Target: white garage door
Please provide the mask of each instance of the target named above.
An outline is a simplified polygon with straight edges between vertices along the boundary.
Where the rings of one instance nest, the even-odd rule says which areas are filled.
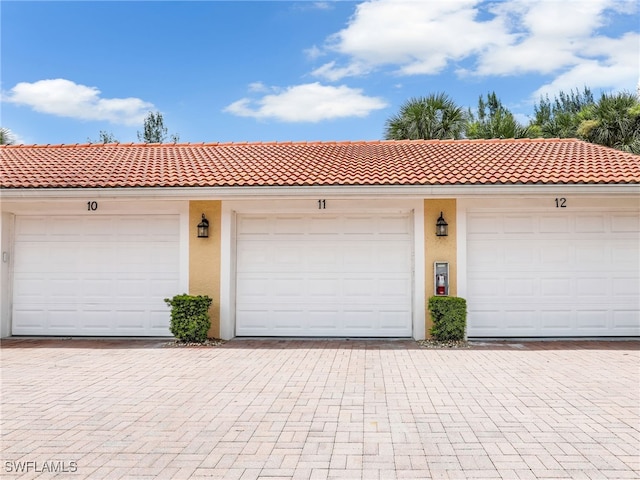
[[[237,251],[236,334],[240,336],[331,336],[364,337],[407,337],[412,335],[411,291],[412,287],[412,231],[410,214],[397,215],[272,215],[243,215],[238,217]]]
[[[124,216],[17,216],[16,221],[12,331],[13,335],[158,336],[169,336],[169,310],[162,300],[179,292],[179,217],[175,215],[128,215]]]
[[[640,335],[640,218],[636,211],[583,211],[575,212],[522,214],[505,212],[469,212],[467,216],[468,308],[468,337],[507,336],[511,337],[562,336],[619,336]]]

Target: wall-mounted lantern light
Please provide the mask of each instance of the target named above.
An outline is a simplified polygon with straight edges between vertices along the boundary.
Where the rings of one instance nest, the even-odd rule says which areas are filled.
[[[443,217],[443,213],[441,212],[439,217],[436,222],[436,235],[440,237],[444,236],[448,236],[448,224]]]
[[[197,226],[198,238],[208,238],[209,234],[208,229],[209,231],[209,221],[205,218],[205,214],[203,212],[201,221]]]

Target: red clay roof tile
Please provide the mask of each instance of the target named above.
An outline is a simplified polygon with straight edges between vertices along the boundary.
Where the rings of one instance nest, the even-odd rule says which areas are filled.
[[[413,185],[590,184],[640,184],[640,156],[627,153],[573,139],[494,139],[482,140],[334,142],[208,143],[192,144],[88,144],[66,145],[0,146],[0,188],[165,187],[287,186],[348,185]]]

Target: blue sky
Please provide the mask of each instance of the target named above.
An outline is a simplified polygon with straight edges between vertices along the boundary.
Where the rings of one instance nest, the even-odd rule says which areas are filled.
[[[479,95],[494,91],[521,121],[526,121],[540,95],[589,86],[593,92],[637,91],[640,68],[639,5],[633,0],[522,0],[487,2],[470,0],[406,1],[396,0],[352,1],[191,1],[34,2],[0,1],[1,35],[1,126],[9,129],[21,144],[83,143],[97,138],[101,130],[111,133],[121,142],[136,142],[147,112],[161,112],[170,134],[178,134],[181,142],[382,140],[386,121],[408,98],[446,92],[462,107],[476,107]]]

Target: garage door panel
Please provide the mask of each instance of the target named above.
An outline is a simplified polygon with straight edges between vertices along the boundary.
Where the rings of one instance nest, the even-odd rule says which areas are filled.
[[[524,246],[519,242],[516,241],[512,244],[503,245],[502,251],[503,261],[511,266],[518,265],[520,269],[535,267],[539,259],[537,254],[539,251],[539,245],[532,245]]]
[[[50,303],[69,302],[76,303],[78,298],[81,296],[82,288],[82,282],[76,278],[66,278],[56,275],[51,277],[48,287],[49,297],[48,302]]]
[[[611,312],[607,309],[601,309],[592,308],[588,309],[578,309],[576,312],[576,326],[578,331],[584,331],[587,335],[597,331],[603,332],[608,330],[608,319]]]
[[[32,274],[16,273],[14,276],[13,295],[15,304],[26,305],[43,302],[41,300],[45,291],[45,278]]]
[[[605,228],[606,222],[605,215],[601,213],[593,213],[588,215],[583,214],[579,214],[575,216],[575,233],[605,233]]]
[[[148,324],[145,329],[148,335],[157,336],[166,336],[167,334],[168,323],[167,322],[167,313],[166,309],[161,309],[156,307],[157,303],[153,303],[155,304],[149,306],[148,311]]]
[[[469,322],[469,327],[473,327],[473,332],[479,336],[485,336],[498,335],[502,328],[502,311],[490,305],[485,306],[481,305],[474,305],[472,308],[469,304],[468,311],[468,317],[474,321],[472,326]]]
[[[491,278],[484,278],[470,278],[468,281],[468,286],[469,290],[475,292],[479,298],[487,298],[501,296],[503,280]]]
[[[269,223],[268,219],[262,216],[251,216],[246,215],[237,218],[237,226],[239,235],[248,236],[254,235],[256,234],[261,235],[269,231]]]
[[[629,241],[625,244],[617,242],[611,246],[611,258],[614,265],[618,270],[622,269],[630,271],[637,271],[638,267],[640,264],[640,247],[629,245]]]
[[[392,273],[401,273],[406,272],[407,265],[411,260],[411,255],[406,246],[406,242],[401,242],[391,241],[384,244],[377,244],[373,254],[377,260],[376,268],[380,271]]]
[[[67,305],[65,304],[48,309],[48,320],[49,328],[54,331],[59,331],[62,333],[77,331],[78,321],[78,309],[75,304]]]
[[[338,323],[341,313],[339,309],[333,308],[326,306],[315,305],[300,313],[300,316],[298,322],[304,331],[309,331],[314,334],[323,335],[331,335],[337,331],[339,326]]]
[[[287,309],[283,310],[275,310],[273,316],[273,321],[272,325],[275,330],[280,331],[285,331],[290,332],[302,330],[301,320],[304,316],[305,313],[303,309]]]
[[[78,241],[78,234],[86,233],[89,235],[95,234],[99,236],[100,232],[90,229],[91,226],[96,229],[100,229],[102,233],[107,234],[111,233],[110,223],[101,229],[102,224],[93,219],[88,217],[83,220],[83,224],[90,228],[85,229],[78,228],[78,223],[77,218],[71,217],[57,217],[38,217],[30,219],[30,223],[36,222],[40,221],[40,230],[44,226],[45,235],[53,237],[57,237],[55,241],[65,241],[64,236],[69,241]]]
[[[16,242],[21,242],[40,241],[43,235],[43,217],[21,217],[20,228],[15,230],[15,238]]]
[[[571,277],[544,278],[540,278],[540,292],[543,297],[559,297],[570,298],[572,290],[573,278]]]
[[[472,272],[478,270],[484,271],[483,266],[490,265],[494,266],[502,263],[502,254],[493,242],[486,240],[475,240],[474,242],[469,244],[467,250],[468,257],[474,259],[474,263],[469,265],[469,271]]]
[[[530,297],[534,296],[536,289],[535,281],[531,279],[512,279],[506,282],[506,286],[505,288],[507,295],[512,296],[526,297]]]
[[[168,307],[164,301],[165,298],[170,298],[176,295],[176,284],[175,280],[171,278],[165,279],[154,279],[149,284],[147,299],[150,304],[157,306],[162,306],[161,309],[164,312],[165,318]]]
[[[238,284],[236,294],[238,303],[242,304],[254,297],[267,297],[270,290],[270,285],[273,280],[260,276],[256,277],[248,275],[243,275],[244,281],[240,284]]]
[[[361,244],[363,245],[349,243],[344,245],[342,249],[342,254],[343,262],[348,266],[357,269],[357,271],[370,271],[373,267],[371,259],[375,258],[376,250],[372,244]],[[340,251],[340,244],[333,244],[334,251]]]
[[[236,335],[376,336],[390,334],[380,324],[380,310],[384,308],[398,309],[411,320],[411,236],[408,232],[409,215],[399,215],[382,217],[358,214],[309,216],[295,215],[266,215],[261,219],[253,215],[239,215],[237,223]],[[402,326],[396,329],[406,336],[411,335],[411,322],[404,319]],[[349,318],[357,318],[354,322],[349,323]],[[268,254],[257,253],[258,249]]]
[[[503,222],[503,233],[507,234],[522,233],[533,233],[537,223],[537,219],[532,219],[530,215],[505,215]]]
[[[540,331],[549,332],[553,335],[560,335],[571,334],[574,330],[574,313],[569,309],[542,309],[539,316],[540,320]]]
[[[617,309],[613,311],[612,317],[613,327],[616,331],[627,332],[626,335],[640,335],[640,326],[640,309],[635,309],[632,308],[628,309]]]
[[[473,235],[475,237],[481,238],[484,236],[493,236],[502,232],[502,217],[497,214],[489,214],[477,213],[467,218],[468,230],[469,236]]]
[[[67,247],[71,249],[71,254],[72,258],[71,262],[64,261],[60,263],[59,267],[65,271],[69,271],[69,264],[72,262],[76,263],[75,271],[94,272],[112,272],[116,270],[118,262],[118,249],[117,245],[104,242],[93,242],[88,249],[86,243],[71,242]],[[127,246],[123,246],[123,251]]]
[[[379,326],[377,320],[378,312],[367,309],[361,309],[346,308],[342,314],[343,328],[348,335],[350,331],[360,332],[361,335],[364,332],[371,331],[371,332],[379,330]]]
[[[577,265],[583,264],[590,265],[595,268],[599,262],[599,264],[603,264],[607,259],[607,252],[606,248],[602,248],[602,245],[596,244],[576,243],[574,247],[576,264]]]
[[[299,216],[294,216],[292,217],[275,217],[273,223],[271,224],[273,229],[272,232],[276,235],[299,236],[304,234],[304,232],[300,232],[299,225],[303,217]]]
[[[640,247],[640,235],[633,231],[640,217],[639,212],[621,212],[603,210],[595,212],[563,212],[557,220],[547,213],[533,213],[521,216],[505,213],[467,212],[468,304],[468,336],[519,336],[528,331],[527,336],[636,335],[640,333],[640,320],[627,312],[635,310],[640,301]],[[522,236],[523,224],[525,217],[530,218],[531,233]],[[490,218],[496,221],[495,235],[484,224]],[[623,327],[617,327],[615,319],[617,308],[626,313],[619,314]],[[506,236],[506,229],[518,233]]]
[[[506,319],[505,326],[510,330],[515,332],[516,336],[529,335],[537,331],[538,328],[537,321],[536,309],[532,307],[527,309],[525,304],[520,308],[505,308],[503,312],[504,318]]]
[[[558,267],[562,268],[567,266],[573,264],[573,250],[564,242],[555,242],[547,248],[542,248],[540,252],[540,265],[544,268],[553,268],[554,272]]]
[[[629,276],[615,276],[610,283],[613,291],[613,297],[619,300],[629,300],[638,304],[638,292],[640,292],[640,279]]]
[[[377,233],[377,227],[374,219],[370,217],[347,216],[342,223],[341,231],[347,236],[355,235],[371,236]]]
[[[568,215],[541,215],[539,219],[539,229],[540,233],[556,235],[560,232],[561,233],[565,233],[570,231],[570,219]]]
[[[297,268],[302,260],[305,256],[305,253],[303,249],[293,244],[286,242],[283,249],[271,249],[271,257],[273,260],[268,263],[274,264],[279,271],[288,271],[293,268]]]
[[[307,295],[312,299],[322,299],[328,302],[334,303],[338,301],[341,289],[342,283],[334,277],[322,278],[315,278],[311,277],[308,279],[309,287]]]
[[[341,257],[336,250],[335,245],[325,245],[314,245],[313,248],[299,249],[300,254],[296,260],[298,262],[298,266],[305,263],[311,271],[335,271],[340,263]]]
[[[611,217],[611,231],[615,233],[636,233],[640,232],[640,219],[637,215],[631,214],[616,214]]]
[[[80,328],[85,331],[94,335],[105,335],[113,330],[112,322],[113,318],[113,311],[111,307],[87,305],[82,311],[82,315],[80,317]]]
[[[350,302],[354,301],[354,297],[360,297],[366,301],[370,301],[372,292],[378,292],[377,283],[374,279],[368,278],[360,278],[356,277],[354,278],[344,278],[342,284],[342,290],[345,296]]]
[[[383,278],[379,280],[377,293],[380,298],[396,298],[401,302],[405,304],[410,301],[411,283],[407,278]]]
[[[73,266],[74,271],[78,270],[84,259],[79,254],[81,251],[81,245],[77,242],[62,243],[51,244],[48,246],[47,253],[48,258],[45,260],[43,265],[49,265],[49,271],[56,271],[54,272],[67,271],[65,266]]]
[[[382,216],[378,224],[382,226],[378,232],[380,236],[386,239],[392,236],[403,237],[412,233],[412,225],[410,216]]]
[[[276,302],[297,302],[303,295],[308,287],[302,279],[298,277],[284,278],[280,277],[280,278],[273,279],[271,286],[272,286],[272,300]]]
[[[585,277],[576,279],[576,287],[575,292],[577,297],[586,297],[586,299],[592,299],[600,297],[605,298],[610,297],[610,282],[606,282],[601,276],[592,276],[590,277]]]
[[[394,310],[380,310],[379,315],[380,321],[379,328],[384,331],[388,332],[389,336],[402,336],[406,330],[410,328],[408,310],[401,308]]]
[[[146,324],[147,310],[142,308],[136,308],[126,309],[124,306],[117,309],[114,313],[116,330],[133,334],[144,334]]]
[[[340,217],[332,215],[323,215],[321,216],[314,216],[308,225],[306,232],[310,235],[315,237],[317,236],[325,238],[333,238],[333,229],[336,224],[340,222]]]
[[[238,335],[263,335],[271,326],[269,321],[270,311],[266,308],[256,308],[245,307],[237,309],[236,315],[243,319],[242,325],[238,329]]]
[[[48,328],[48,312],[45,308],[34,305],[32,306],[22,306],[14,307],[14,318],[17,314],[20,319],[20,326],[23,334],[29,335],[34,334],[39,334]]]
[[[147,297],[147,280],[143,278],[136,279],[118,280],[116,290],[116,295],[120,301],[120,303],[144,303]]]
[[[22,254],[14,257],[14,271],[18,273],[41,272],[42,267],[51,256],[47,248],[42,248],[37,242],[24,241],[20,242]],[[18,243],[17,238],[15,243]]]

